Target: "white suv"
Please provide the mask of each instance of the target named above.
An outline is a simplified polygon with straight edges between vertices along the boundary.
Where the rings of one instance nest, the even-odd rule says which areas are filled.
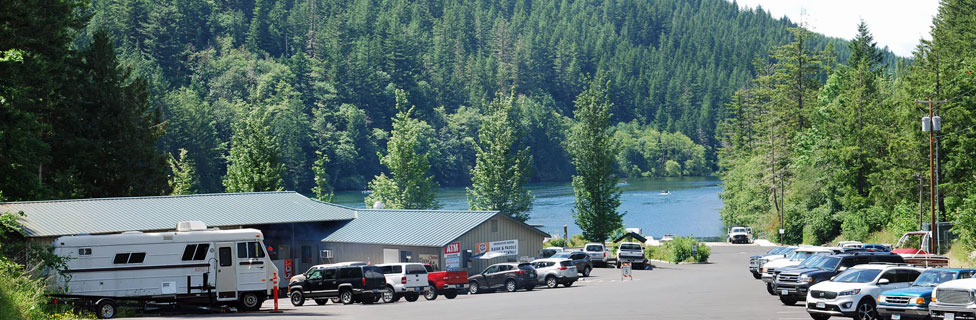
[[[833,316],[851,317],[857,319],[880,319],[876,307],[876,300],[881,292],[893,289],[909,287],[924,269],[910,266],[906,264],[864,264],[852,267],[842,272],[830,280],[813,285],[808,292],[806,300],[806,309],[813,319],[823,320]]]
[[[595,266],[599,265],[604,267],[608,267],[609,255],[607,249],[605,245],[601,243],[588,243],[583,247],[585,253],[590,256],[591,263]]]
[[[411,302],[417,301],[419,297],[427,289],[428,283],[427,271],[424,265],[419,263],[394,263],[377,265],[383,272],[386,278],[387,286],[387,290],[383,293],[382,298],[385,303],[395,302],[402,297]]]

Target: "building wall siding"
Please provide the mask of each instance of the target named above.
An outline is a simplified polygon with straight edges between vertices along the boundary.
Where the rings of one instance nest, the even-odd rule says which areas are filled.
[[[459,238],[461,250],[472,250],[472,253],[476,253],[476,243],[517,239],[519,251],[517,257],[503,257],[486,260],[474,259],[471,261],[470,268],[466,269],[469,273],[479,273],[492,264],[504,262],[512,262],[517,261],[518,257],[534,258],[539,256],[542,248],[543,236],[529,227],[501,215],[497,215],[481,224]],[[492,231],[492,220],[497,221],[497,231]]]

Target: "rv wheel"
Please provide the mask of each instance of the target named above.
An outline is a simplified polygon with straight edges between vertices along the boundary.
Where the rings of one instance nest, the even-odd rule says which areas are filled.
[[[115,317],[117,313],[117,305],[113,300],[109,299],[103,299],[96,304],[96,316],[101,319],[110,319]]]
[[[304,304],[305,300],[303,293],[299,290],[296,290],[291,293],[290,298],[291,303],[295,306],[301,306]]]
[[[248,292],[241,295],[239,303],[242,310],[247,311],[255,311],[259,309],[261,305],[260,300],[257,294],[252,292]]]

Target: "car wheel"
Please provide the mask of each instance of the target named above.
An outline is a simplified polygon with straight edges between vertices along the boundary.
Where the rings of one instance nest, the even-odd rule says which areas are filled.
[[[771,295],[777,295],[777,294],[772,286],[772,283],[768,283],[767,281],[766,286],[767,292]]]
[[[474,281],[471,281],[469,284],[469,294],[475,294],[479,293],[479,286],[478,282]]]
[[[875,320],[879,319],[875,304],[873,299],[863,299],[858,305],[855,311],[855,320]]]
[[[566,287],[569,287],[573,285],[574,282],[566,282],[568,283],[564,283],[565,288]]]
[[[405,300],[409,302],[414,302],[418,300],[419,298],[419,294],[413,293],[415,294],[408,294],[404,296]]]
[[[394,289],[390,286],[388,286],[384,291],[382,294],[382,299],[384,303],[390,303],[394,302]]]
[[[456,290],[452,290],[444,293],[445,298],[449,299],[453,299],[457,297],[458,294]]]
[[[438,295],[437,293],[434,285],[428,285],[424,294],[424,298],[427,300],[434,300],[436,299]]]
[[[354,303],[354,299],[352,291],[348,289],[344,289],[340,291],[339,299],[341,303],[346,305]]]
[[[252,292],[248,292],[241,295],[239,300],[239,304],[242,310],[249,311],[254,311],[259,309],[261,305],[260,300],[257,294]]]
[[[334,297],[330,299],[332,303],[337,304],[341,302],[341,301],[338,297]]]
[[[591,269],[588,265],[587,267],[585,267],[583,271],[583,276],[585,277],[589,277],[590,275]]]
[[[293,306],[302,306],[305,302],[305,298],[303,293],[299,290],[294,290],[291,294],[289,298]]]
[[[779,298],[784,305],[786,305],[791,306],[796,304],[798,300],[797,298],[789,296],[784,296],[780,295]]]
[[[329,299],[314,299],[315,303],[318,305],[323,305],[327,304],[328,300]]]
[[[114,318],[117,314],[117,304],[113,300],[109,299],[104,299],[96,304],[96,314],[97,318],[102,319],[109,319]]]
[[[557,279],[553,276],[547,276],[546,279],[546,286],[549,288],[554,288],[558,286],[558,284]]]
[[[761,274],[753,272],[752,274],[755,279],[761,279]]]
[[[507,292],[514,292],[518,289],[517,286],[516,282],[513,280],[510,279],[505,282],[505,288]]]
[[[373,303],[376,303],[380,301],[382,297],[380,296],[382,295],[376,295],[372,296],[371,302]]]
[[[811,317],[815,320],[828,320],[830,317],[830,315],[818,314],[811,314]]]
[[[535,286],[535,284],[529,284],[524,287],[524,288],[526,291],[530,291],[534,290]]]

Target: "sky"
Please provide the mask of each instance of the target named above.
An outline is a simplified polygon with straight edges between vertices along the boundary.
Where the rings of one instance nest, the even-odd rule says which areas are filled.
[[[809,30],[831,36],[850,40],[856,35],[858,22],[864,19],[880,48],[887,47],[897,55],[905,57],[911,56],[920,38],[930,39],[929,33],[932,19],[938,12],[938,0],[736,0],[740,7],[753,8],[760,6],[777,18],[785,16],[794,22],[806,21]]]

